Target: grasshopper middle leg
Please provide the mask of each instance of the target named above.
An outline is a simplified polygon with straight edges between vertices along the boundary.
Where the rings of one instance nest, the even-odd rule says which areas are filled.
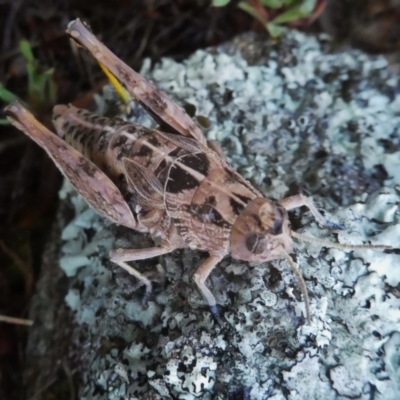
[[[222,325],[222,321],[219,315],[215,299],[213,295],[210,291],[205,284],[205,282],[212,271],[215,267],[222,259],[224,255],[216,254],[211,254],[199,267],[196,271],[194,275],[194,280],[204,297],[207,301],[209,305],[211,311],[213,315],[219,324]]]
[[[127,264],[128,261],[133,261],[146,259],[156,257],[160,255],[166,254],[171,252],[172,250],[166,247],[150,247],[152,248],[138,249],[125,249],[119,248],[110,252],[110,260],[115,263],[126,271],[131,275],[137,278],[146,288],[145,295],[143,301],[145,304],[151,293],[152,289],[152,285],[150,280],[145,276],[133,267]]]

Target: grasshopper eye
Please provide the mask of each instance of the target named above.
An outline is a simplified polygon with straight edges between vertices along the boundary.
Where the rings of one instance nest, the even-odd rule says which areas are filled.
[[[274,221],[273,225],[270,230],[270,233],[274,235],[278,235],[282,233],[283,223],[282,225],[282,220],[278,220],[278,219]]]
[[[282,234],[283,226],[283,216],[276,216],[268,232],[273,235],[278,235]]]
[[[269,234],[274,235],[278,235],[282,234],[283,230],[283,223],[285,216],[284,209],[279,205],[274,205],[273,207],[269,204],[265,204],[260,210],[259,216],[262,222],[264,227]]]
[[[266,250],[267,246],[267,240],[265,236],[256,233],[252,233],[247,236],[247,237],[245,241],[246,249],[247,247],[248,251],[254,254],[260,254],[264,252]]]

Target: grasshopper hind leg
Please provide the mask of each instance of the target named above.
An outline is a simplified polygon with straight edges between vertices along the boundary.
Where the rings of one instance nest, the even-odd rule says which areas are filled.
[[[151,294],[152,290],[152,285],[151,280],[144,275],[133,267],[127,264],[128,261],[134,261],[146,259],[156,257],[163,254],[166,254],[172,251],[172,250],[166,247],[151,247],[153,248],[137,249],[120,249],[114,250],[110,252],[110,260],[139,280],[141,284],[145,286],[145,294],[143,299],[143,303],[146,304]]]

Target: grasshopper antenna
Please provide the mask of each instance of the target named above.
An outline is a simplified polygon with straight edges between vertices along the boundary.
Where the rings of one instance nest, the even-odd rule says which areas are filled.
[[[392,246],[384,245],[379,245],[365,244],[355,245],[343,244],[322,239],[316,238],[317,237],[302,234],[292,231],[291,236],[301,241],[318,244],[324,247],[331,248],[335,248],[343,250],[356,250],[361,249],[382,250],[390,250],[394,248]]]
[[[331,242],[327,240],[316,238],[317,237],[302,234],[292,231],[291,236],[301,241],[318,244],[324,247],[331,248],[335,248],[343,250],[356,250],[360,249],[383,250],[389,250],[394,248],[392,246],[384,245],[375,245],[367,244],[355,245],[343,244],[335,242]],[[311,324],[310,310],[310,306],[308,293],[305,282],[296,264],[287,252],[283,252],[283,254],[286,258],[289,264],[291,269],[296,276],[299,282],[300,288],[304,298],[307,318],[309,324]]]
[[[302,234],[292,231],[291,236],[301,241],[308,242],[321,245],[321,246],[331,248],[335,248],[343,250],[356,250],[360,249],[383,250],[389,250],[394,248],[392,246],[384,245],[375,245],[367,244],[355,245],[343,244],[335,242],[331,242],[327,240],[316,238],[317,237]],[[298,280],[301,291],[303,295],[306,311],[306,315],[308,323],[311,324],[310,304],[309,299],[307,288],[303,277],[298,269],[296,264],[293,260],[289,254],[284,251],[283,250],[283,254],[287,260],[293,273],[295,274]]]
[[[290,255],[284,251],[283,250],[283,254],[287,260],[292,271],[296,276],[298,280],[300,288],[301,291],[304,299],[306,312],[306,317],[309,325],[311,325],[310,303],[307,289],[305,281],[296,264]]]

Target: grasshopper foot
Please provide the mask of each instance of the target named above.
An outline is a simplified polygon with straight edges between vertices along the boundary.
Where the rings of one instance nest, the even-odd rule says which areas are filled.
[[[217,305],[212,305],[211,307],[210,305],[210,310],[215,320],[221,328],[223,327],[224,323],[220,315]]]
[[[147,308],[150,297],[150,296],[152,292],[152,288],[150,285],[150,289],[146,284],[146,287],[145,292],[142,299],[142,305]]]

